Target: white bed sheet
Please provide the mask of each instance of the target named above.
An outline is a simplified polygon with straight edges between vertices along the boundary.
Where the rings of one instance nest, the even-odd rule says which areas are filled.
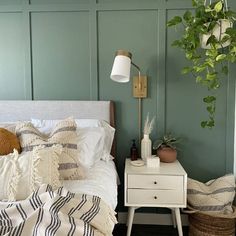
[[[87,178],[83,180],[64,180],[62,184],[68,190],[75,193],[82,193],[94,195],[101,197],[103,201],[113,208],[114,210],[117,204],[117,189],[118,177],[114,162],[111,160],[107,162],[101,160],[97,162],[96,162],[94,166],[90,169],[89,169],[87,174]]]

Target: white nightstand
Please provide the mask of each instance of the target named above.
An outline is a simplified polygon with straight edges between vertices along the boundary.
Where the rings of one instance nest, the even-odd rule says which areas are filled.
[[[133,221],[134,213],[135,209],[142,207],[164,207],[172,209],[172,214],[177,223],[178,232],[179,236],[183,236],[182,227],[180,212],[180,208],[186,207],[187,174],[181,165],[178,161],[171,163],[160,163],[160,168],[149,168],[145,165],[146,166],[138,167],[132,166],[128,158],[125,165],[125,206],[129,206],[127,226],[128,226],[127,232],[127,236],[130,236]]]

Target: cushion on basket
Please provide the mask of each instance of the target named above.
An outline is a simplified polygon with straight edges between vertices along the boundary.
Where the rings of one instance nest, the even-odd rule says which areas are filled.
[[[235,193],[235,180],[233,175],[225,175],[225,176],[215,179],[209,181],[204,183],[188,178],[187,187],[187,200],[189,205],[193,208],[200,211],[207,213],[217,213],[230,214],[233,212],[232,203],[234,199]]]

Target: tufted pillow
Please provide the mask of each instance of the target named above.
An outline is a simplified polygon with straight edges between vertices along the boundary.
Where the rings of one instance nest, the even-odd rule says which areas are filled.
[[[43,184],[50,184],[54,189],[58,188],[61,184],[59,180],[58,163],[59,157],[62,151],[62,145],[54,145],[54,146],[46,148],[42,146],[35,147],[32,152],[28,152],[19,154],[16,150],[11,154],[0,157],[0,200],[5,200],[9,201],[22,200],[28,197],[32,192],[38,188]]]
[[[16,135],[13,133],[4,128],[0,128],[0,155],[6,155],[13,152],[14,148],[15,149],[19,152],[21,152],[21,149],[19,141]]]
[[[17,136],[19,137],[22,149],[22,151],[27,152],[32,151],[35,146],[42,145],[48,147],[52,146],[56,144],[61,144],[63,148],[62,153],[59,160],[59,167],[60,179],[79,179],[84,178],[85,173],[83,169],[78,161],[77,154],[78,156],[77,145],[76,122],[72,119],[67,119],[59,122],[56,125],[52,130],[50,134],[47,135],[42,133],[29,122],[24,122],[17,125],[16,130]]]
[[[206,183],[204,183],[188,178],[187,185],[187,198],[189,206],[197,210],[207,213],[216,213],[229,214],[233,212],[232,204],[234,199],[235,193],[235,179],[232,174],[230,175],[226,175],[217,179],[210,180]]]

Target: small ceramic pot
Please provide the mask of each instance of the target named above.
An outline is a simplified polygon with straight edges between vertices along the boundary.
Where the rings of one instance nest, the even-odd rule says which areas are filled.
[[[176,150],[169,147],[162,147],[158,149],[157,150],[157,156],[159,156],[161,162],[164,162],[169,163],[174,162],[177,158],[177,152]]]

